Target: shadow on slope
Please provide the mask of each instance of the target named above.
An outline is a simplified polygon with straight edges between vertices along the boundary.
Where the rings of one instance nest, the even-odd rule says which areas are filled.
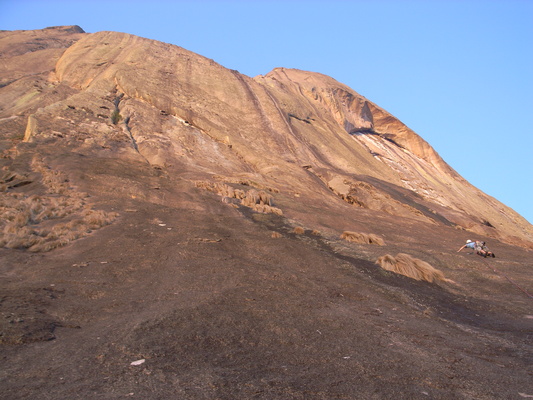
[[[382,293],[387,293],[392,298],[430,316],[448,321],[457,324],[469,325],[473,328],[478,328],[504,332],[514,331],[509,324],[513,325],[524,334],[528,333],[527,323],[520,324],[515,320],[502,319],[502,315],[495,315],[491,314],[492,305],[482,300],[476,299],[470,296],[458,294],[456,290],[452,291],[447,290],[447,286],[452,283],[433,283],[417,280],[380,268],[372,260],[346,255],[336,249],[335,245],[336,239],[326,238],[310,230],[304,230],[299,234],[294,232],[294,228],[284,216],[259,214],[243,207],[239,211],[247,218],[268,229],[279,233],[284,237],[305,242],[309,245],[314,246],[340,262],[349,263],[352,273],[356,274],[370,284],[377,286]]]

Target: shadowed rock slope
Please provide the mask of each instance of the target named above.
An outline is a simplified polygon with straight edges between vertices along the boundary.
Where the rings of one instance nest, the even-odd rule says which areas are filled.
[[[4,398],[30,398],[41,392],[55,398],[120,398],[247,399],[252,398],[337,399],[427,398],[492,399],[532,397],[531,342],[533,308],[531,271],[533,227],[517,213],[469,184],[442,160],[427,142],[383,109],[334,79],[317,73],[280,68],[253,79],[179,47],[118,32],[85,33],[80,27],[56,27],[33,31],[0,31],[0,213],[0,274],[2,278],[0,340],[4,368],[0,373]],[[378,267],[374,261],[395,259],[414,260],[419,276],[431,276],[432,283],[406,277]],[[498,258],[489,260],[459,249],[467,238],[486,240]]]

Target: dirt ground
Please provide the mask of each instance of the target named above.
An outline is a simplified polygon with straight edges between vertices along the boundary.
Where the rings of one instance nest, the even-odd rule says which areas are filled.
[[[75,183],[90,194],[95,208],[120,214],[114,223],[50,252],[36,253],[18,249],[0,249],[0,321],[1,341],[0,398],[7,399],[378,399],[516,399],[533,397],[532,341],[533,299],[520,289],[533,293],[531,252],[492,241],[491,246],[498,258],[488,260],[467,252],[457,253],[467,234],[457,229],[406,220],[357,208],[338,200],[307,202],[283,192],[275,195],[284,216],[256,213],[245,207],[233,208],[215,194],[195,187],[186,174],[170,174],[144,166],[135,166],[100,160],[99,169],[86,163],[70,169]],[[456,283],[422,283],[387,271],[373,264],[378,255],[405,252],[431,263]],[[383,236],[386,246],[353,244],[338,238],[344,229],[366,230]],[[304,234],[292,233],[295,226],[304,227]]]

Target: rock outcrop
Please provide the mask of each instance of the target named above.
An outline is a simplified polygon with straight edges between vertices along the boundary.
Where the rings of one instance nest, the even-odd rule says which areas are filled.
[[[470,185],[441,159],[427,142],[389,113],[343,84],[318,73],[278,68],[263,76],[250,78],[177,46],[116,32],[85,33],[78,27],[58,27],[32,31],[0,32],[0,331],[2,396],[11,400],[43,397],[57,398],[232,399],[285,399],[380,398],[491,399],[531,397],[531,270],[532,226],[514,211]],[[485,240],[497,258],[488,260],[470,252],[456,252],[466,239]]]
[[[443,223],[509,242],[530,246],[533,237],[531,225],[512,210],[472,186],[447,165],[427,142],[387,112],[351,89],[329,77],[316,73],[280,68],[253,79],[223,67],[211,60],[176,46],[117,32],[85,33],[77,27],[18,32],[3,32],[0,40],[4,68],[0,75],[2,103],[0,126],[3,138],[23,138],[25,143],[54,139],[61,145],[80,149],[111,148],[117,154],[142,160],[159,167],[186,169],[193,179],[216,174],[230,179],[245,178],[282,190],[313,194],[324,189],[360,207],[432,223]],[[346,189],[339,190],[330,182],[341,182]]]

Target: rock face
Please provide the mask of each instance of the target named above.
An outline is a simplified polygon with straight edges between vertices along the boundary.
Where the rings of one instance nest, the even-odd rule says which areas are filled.
[[[82,393],[90,393],[103,374],[110,378],[97,389],[104,397],[137,392],[131,385],[140,381],[145,399],[156,386],[155,398],[393,398],[400,392],[413,399],[430,394],[435,398],[510,398],[521,390],[527,394],[527,322],[532,280],[526,270],[533,243],[533,227],[514,211],[475,188],[449,167],[427,142],[389,113],[343,84],[319,73],[280,68],[253,79],[177,46],[116,32],[84,33],[80,27],[57,27],[33,31],[0,32],[0,191],[2,276],[7,278],[0,342],[9,347],[10,376],[19,377],[10,384],[9,397],[23,397],[44,389],[62,398],[90,382]],[[47,363],[34,360],[31,342],[53,339],[58,328],[63,326],[62,340],[52,341],[47,354],[67,354],[51,373],[58,380],[85,353],[95,357],[96,366],[88,366],[61,389],[30,377]],[[466,259],[455,252],[467,238],[485,240],[511,261],[508,273],[523,286],[504,286],[475,254]],[[373,262],[389,253],[408,253],[433,271],[443,283],[428,286],[380,269]],[[146,359],[142,372],[112,370],[119,362],[126,366],[137,359]],[[78,343],[92,336],[104,338],[101,346],[89,340],[78,350]],[[499,364],[506,366],[516,385],[510,385]],[[494,351],[493,360],[483,359],[486,345]],[[342,231],[362,240],[342,241]],[[124,323],[124,328],[110,327],[110,321]],[[505,323],[507,334],[497,332]],[[479,344],[480,331],[486,343]]]
[[[423,139],[387,112],[339,82],[320,74],[281,68],[252,79],[178,47],[126,34],[111,32],[84,34],[78,28],[57,28],[40,31],[2,33],[3,59],[9,60],[2,74],[2,108],[0,116],[7,136],[24,136],[24,142],[38,142],[45,139],[61,136],[60,144],[86,149],[114,146],[116,150],[163,168],[180,164],[199,179],[216,173],[230,181],[241,178],[251,179],[280,190],[307,191],[315,192],[325,188],[358,206],[437,223],[445,223],[494,238],[529,246],[533,237],[531,225],[513,211],[470,185],[448,166]],[[356,195],[353,189],[362,181],[367,188]],[[338,191],[330,183],[341,182],[345,189]]]

